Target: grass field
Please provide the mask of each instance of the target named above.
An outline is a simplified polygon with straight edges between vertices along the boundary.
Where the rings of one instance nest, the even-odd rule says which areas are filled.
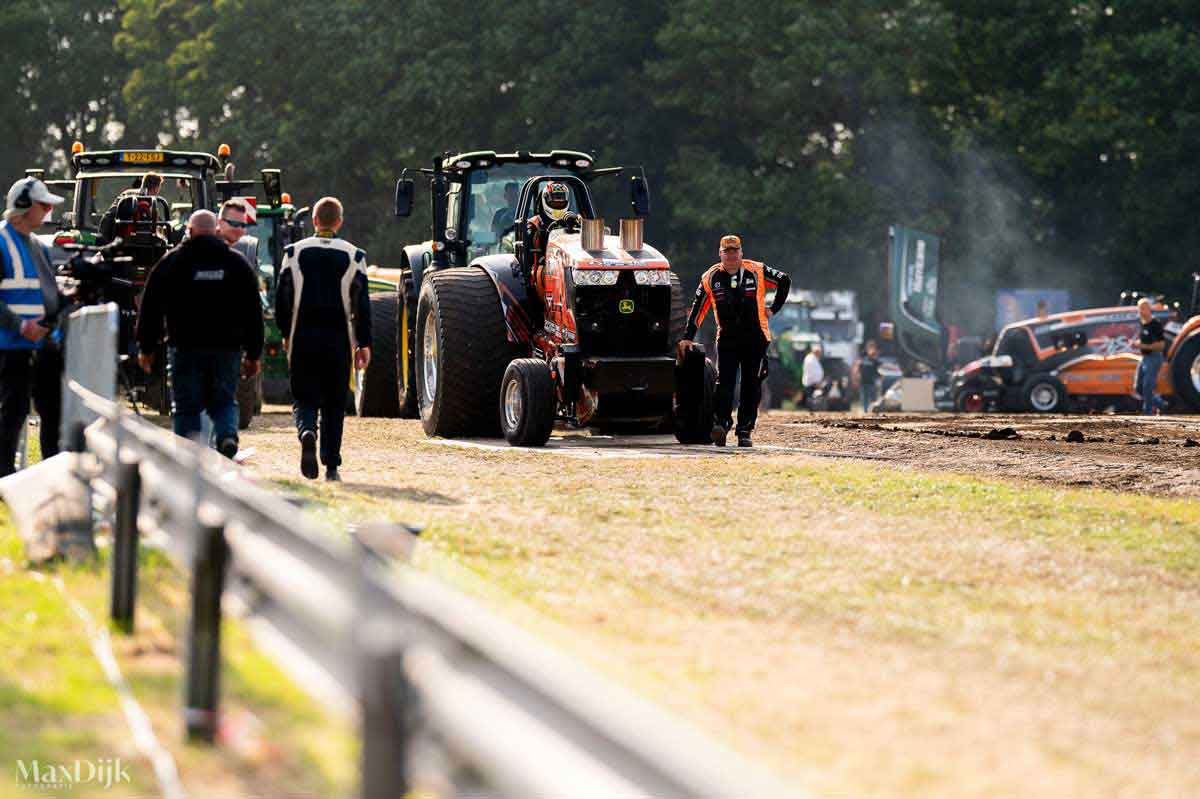
[[[1067,489],[766,453],[731,458],[581,459],[519,451],[465,449],[426,442],[414,423],[374,420],[352,421],[341,487],[296,482],[295,434],[269,417],[247,443],[258,448],[252,471],[318,500],[314,515],[335,527],[378,515],[429,525],[419,563],[481,593],[551,638],[820,796],[890,797],[1101,796],[1174,797],[1200,794],[1200,506],[1190,501]]]
[[[91,651],[85,626],[55,584],[56,579],[103,626],[107,614],[108,570],[104,562],[88,565],[61,564],[38,570],[26,570],[21,546],[4,507],[0,506],[0,652],[0,796],[143,797],[160,795],[151,765],[136,751],[116,694]],[[180,641],[178,633],[185,620],[186,580],[158,554],[144,551],[140,567],[138,623],[135,636],[110,639],[123,673],[154,726],[157,737],[173,752],[191,796],[241,798],[260,796],[332,797],[351,794],[356,781],[357,749],[352,730],[328,719],[253,648],[237,623],[227,623],[223,631],[225,660],[222,688],[229,735],[219,748],[182,744]],[[121,760],[131,781],[107,787],[92,783],[51,791],[22,785],[18,763],[72,764],[116,758]]]

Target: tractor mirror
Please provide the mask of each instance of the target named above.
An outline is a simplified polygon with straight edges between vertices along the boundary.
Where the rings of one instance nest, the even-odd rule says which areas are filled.
[[[406,218],[411,215],[414,197],[414,181],[410,179],[402,179],[397,180],[395,192],[395,217]]]
[[[261,177],[265,198],[270,206],[278,208],[282,203],[281,170],[266,168],[261,170]]]
[[[647,180],[642,176],[634,176],[631,180],[630,190],[631,192],[631,203],[634,215],[639,218],[643,218],[648,216],[650,212],[650,195]]]

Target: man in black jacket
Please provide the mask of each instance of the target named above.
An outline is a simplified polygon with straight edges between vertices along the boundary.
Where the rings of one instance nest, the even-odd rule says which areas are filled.
[[[326,480],[339,481],[340,451],[351,364],[358,369],[367,369],[372,338],[365,251],[336,236],[344,221],[341,203],[334,197],[324,197],[314,205],[312,215],[315,234],[286,248],[276,296],[276,317],[287,348],[294,415],[301,445],[301,473],[310,480],[318,477],[317,450],[317,421],[320,412],[320,460],[326,467]]]
[[[257,375],[263,346],[263,319],[257,278],[243,257],[231,250],[217,234],[217,217],[209,210],[193,212],[188,225],[189,238],[166,254],[150,273],[141,300],[136,336],[140,352],[138,362],[148,373],[165,328],[168,341],[168,359],[173,391],[173,422],[175,434],[189,438],[201,431],[201,412],[207,412],[213,421],[214,439],[220,452],[231,459],[238,450],[236,391],[240,374],[247,378]]]

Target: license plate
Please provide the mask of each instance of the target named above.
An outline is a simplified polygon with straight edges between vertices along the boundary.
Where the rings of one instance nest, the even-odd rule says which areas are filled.
[[[127,152],[123,153],[122,160],[126,163],[148,164],[149,163],[162,163],[164,160],[164,154],[160,151],[147,151],[145,152]]]

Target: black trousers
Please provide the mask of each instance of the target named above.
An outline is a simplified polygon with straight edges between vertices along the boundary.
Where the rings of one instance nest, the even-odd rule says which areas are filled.
[[[717,367],[718,371],[714,415],[715,423],[729,429],[732,425],[732,407],[735,388],[740,371],[741,383],[736,431],[740,433],[748,433],[755,428],[761,394],[761,374],[767,343],[763,336],[733,335],[726,334],[717,336]]]
[[[40,442],[43,459],[51,457],[59,452],[59,430],[61,421],[63,358],[59,349],[48,346],[35,352],[23,350],[0,350],[0,477],[12,474],[21,432],[29,413],[31,396],[40,418]]]
[[[293,398],[293,416],[299,435],[311,430],[318,437],[321,462],[328,468],[341,466],[341,447],[351,368],[351,350],[345,329],[314,328],[296,331],[290,364],[290,385]]]

